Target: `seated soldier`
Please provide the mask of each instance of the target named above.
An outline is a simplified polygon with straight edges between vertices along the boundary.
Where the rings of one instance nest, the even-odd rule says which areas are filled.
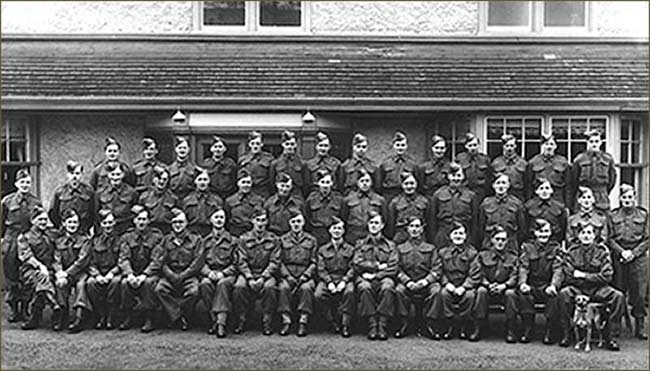
[[[381,214],[373,210],[369,212],[368,225],[368,236],[360,239],[357,243],[353,260],[353,264],[357,275],[356,286],[359,297],[358,311],[360,316],[367,319],[369,327],[368,338],[372,340],[388,340],[386,327],[387,321],[394,313],[395,287],[394,279],[397,272],[397,253],[394,243],[383,236],[384,221]]]
[[[332,217],[329,228],[330,241],[319,248],[317,258],[317,269],[320,280],[317,285],[314,295],[319,307],[325,312],[325,317],[332,326],[335,333],[340,333],[344,337],[350,337],[350,326],[355,304],[354,279],[354,269],[352,263],[354,252],[354,247],[343,239],[345,231],[344,223],[339,217]],[[333,311],[341,318],[340,322],[334,319]]]

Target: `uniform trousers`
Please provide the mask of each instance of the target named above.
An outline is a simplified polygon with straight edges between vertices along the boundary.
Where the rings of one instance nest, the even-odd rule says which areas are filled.
[[[276,279],[272,277],[266,279],[260,288],[256,290],[250,287],[245,277],[240,275],[235,282],[233,289],[233,308],[235,313],[239,314],[240,318],[244,318],[249,311],[253,309],[254,301],[257,299],[261,299],[261,307],[263,314],[270,315],[276,310],[277,302],[277,294]]]
[[[210,312],[211,316],[220,317],[222,323],[219,324],[225,325],[225,321],[227,318],[227,314],[231,312],[233,307],[232,301],[233,289],[236,280],[236,276],[228,276],[220,279],[216,282],[213,281],[207,277],[202,278],[199,285],[199,292],[204,303]],[[223,314],[226,314],[225,318]]]
[[[156,297],[155,288],[159,279],[157,276],[150,276],[145,278],[144,282],[138,287],[134,287],[127,282],[126,278],[122,279],[120,286],[121,297],[120,308],[123,312],[128,313],[132,311],[151,311],[155,309],[156,303]]]
[[[535,315],[535,303],[545,303],[545,310],[544,315],[548,324],[550,322],[556,322],[559,314],[559,309],[558,296],[548,296],[545,292],[547,285],[535,286],[531,286],[531,290],[525,294],[520,291],[517,291],[517,298],[519,305],[519,310],[522,315]]]
[[[475,289],[466,289],[463,295],[458,295],[443,288],[441,291],[439,296],[442,303],[442,316],[446,319],[452,319],[455,315],[463,319],[469,319],[472,313],[472,307],[475,297]]]
[[[278,300],[277,311],[283,315],[283,322],[286,323],[291,318],[287,315],[292,312],[293,307],[301,316],[306,315],[311,315],[313,312],[313,307],[315,283],[313,279],[300,283],[298,280],[290,281],[286,279],[281,279],[278,284]]]
[[[87,278],[87,273],[83,273],[74,277],[68,277],[68,284],[62,287],[57,286],[55,287],[56,295],[56,301],[58,305],[62,308],[70,308],[70,298],[74,291],[74,296],[72,302],[72,308],[76,308],[80,300],[84,300],[86,296],[85,291],[85,286]]]
[[[483,286],[476,288],[476,293],[473,311],[475,320],[482,320],[487,319],[488,314],[489,304],[503,304],[505,309],[504,312],[506,320],[515,320],[518,312],[518,304],[516,290],[511,288],[506,290],[500,294],[491,294],[487,288]]]
[[[575,286],[567,286],[561,289],[559,293],[559,299],[560,323],[563,329],[567,330],[570,328],[570,324],[574,309],[574,297],[580,294],[588,295],[592,301],[605,303],[610,309],[609,326],[613,333],[617,334],[620,328],[621,317],[624,312],[624,296],[622,292],[608,285],[604,285],[599,287],[594,287],[586,289],[582,289]]]
[[[394,314],[395,302],[395,284],[392,278],[386,277],[369,281],[359,277],[356,282],[356,287],[359,299],[358,310],[358,314],[362,317],[366,317],[379,315],[383,316],[390,317]]]
[[[349,322],[354,312],[355,304],[355,296],[354,283],[348,282],[342,292],[332,294],[324,281],[320,281],[317,285],[314,294],[317,305],[324,313],[325,317],[330,323],[334,321],[333,316],[333,312],[344,317],[343,325],[350,326]]]
[[[199,298],[199,282],[197,277],[190,277],[178,282],[173,283],[165,277],[161,277],[155,287],[155,292],[160,302],[167,314],[171,322],[176,322],[182,316],[189,317],[193,310],[196,302]]]
[[[643,318],[646,314],[645,304],[647,289],[647,263],[648,259],[647,255],[643,255],[626,264],[621,263],[615,256],[613,260],[615,273],[613,282],[613,286],[622,292],[627,293],[629,301],[632,307],[631,313],[634,318]]]
[[[86,281],[85,287],[87,295],[91,310],[93,310],[99,313],[105,313],[109,311],[118,309],[120,297],[120,282],[122,278],[120,275],[116,275],[108,283],[100,284],[95,277],[89,277]]]
[[[412,304],[421,305],[423,317],[430,319],[437,319],[441,310],[441,300],[436,300],[440,293],[441,288],[440,284],[436,282],[414,291],[408,289],[405,284],[399,283],[396,287],[396,314],[402,317],[415,317],[415,313],[412,313],[411,308]]]

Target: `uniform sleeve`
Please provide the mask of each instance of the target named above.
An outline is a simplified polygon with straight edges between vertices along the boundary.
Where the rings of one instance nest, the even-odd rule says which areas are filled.
[[[316,273],[317,255],[317,248],[316,246],[317,244],[314,238],[314,246],[312,249],[310,257],[310,261],[309,265],[305,271],[304,270],[303,275],[309,278],[316,279],[317,277]]]
[[[185,279],[197,275],[203,266],[205,262],[205,247],[203,242],[199,238],[195,248],[193,261],[190,264],[180,275],[180,279]]]
[[[610,193],[614,187],[616,183],[617,177],[617,175],[613,158],[610,157],[610,161],[608,163],[608,182],[607,187],[608,193]]]
[[[428,226],[427,231],[428,242],[433,243],[435,242],[435,237],[438,231],[439,225],[437,216],[439,204],[437,197],[431,197],[429,200],[429,205],[427,215]]]
[[[96,193],[98,191],[97,187],[98,183],[98,171],[96,166],[91,172],[89,180],[89,184],[93,189]]]
[[[125,163],[124,164],[123,162],[125,175],[124,176],[123,181],[133,187],[137,186],[136,185],[136,177],[132,167]]]
[[[223,275],[227,277],[231,276],[235,276],[237,273],[237,268],[238,256],[239,252],[237,248],[238,244],[236,239],[232,242],[234,246],[231,251],[231,264],[221,271]]]
[[[638,258],[646,254],[648,250],[649,244],[648,218],[648,214],[646,213],[644,220],[643,238],[636,247],[634,247],[632,251],[635,257]]]
[[[517,270],[518,272],[518,286],[523,284],[527,284],[529,272],[529,265],[528,252],[525,246],[519,256],[519,265]]]
[[[266,279],[270,278],[276,273],[280,266],[281,254],[281,249],[280,245],[279,240],[276,240],[274,248],[271,254],[271,257],[269,263],[265,269],[262,273],[262,277]]]
[[[561,247],[557,247],[555,253],[554,261],[552,263],[552,275],[550,284],[554,286],[556,289],[560,289],[562,287],[563,275],[563,255]]]
[[[609,283],[612,279],[613,275],[613,267],[612,263],[611,256],[608,251],[602,250],[600,254],[602,260],[602,264],[599,272],[595,273],[589,273],[585,272],[587,276],[583,279],[587,282],[591,282],[600,284],[604,285]]]
[[[425,278],[428,283],[432,283],[440,281],[441,278],[442,262],[438,254],[435,248],[431,256],[431,268],[429,272]]]
[[[568,203],[566,204],[571,210],[575,204],[575,200],[577,192],[578,184],[578,180],[580,177],[581,168],[579,164],[575,158],[573,162],[570,166],[569,183],[567,183],[568,193],[567,198],[568,196]]]
[[[127,276],[133,274],[133,271],[130,260],[131,258],[131,249],[128,242],[127,238],[122,236],[119,243],[119,248],[118,265],[122,271],[123,275]]]
[[[518,245],[517,247],[519,248],[521,244],[525,239],[528,233],[526,229],[527,225],[526,220],[526,216],[523,204],[520,203],[518,209],[516,213],[516,217],[518,225],[517,239]]]
[[[472,197],[471,208],[471,225],[468,227],[472,230],[468,234],[469,241],[474,241],[474,246],[482,246],[482,238],[485,230],[478,228],[480,215],[480,207],[477,193]]]
[[[53,260],[52,267],[54,272],[57,273],[62,272],[63,270],[62,256],[60,250],[55,248],[55,249],[53,253]]]
[[[397,279],[397,280],[403,284],[407,285],[407,283],[412,281],[412,279],[402,268],[399,264],[399,260],[400,256],[399,252],[397,253],[398,259]]]
[[[515,265],[511,270],[508,278],[506,282],[505,283],[507,288],[514,288],[517,286],[518,274],[518,259],[515,259],[514,263]]]
[[[275,184],[275,180],[277,175],[277,171],[276,168],[278,159],[274,159],[270,161],[269,172],[269,176],[270,182],[268,182],[272,185]],[[273,187],[269,185],[270,188],[274,188]],[[273,191],[272,194],[274,193]]]
[[[480,249],[482,249],[482,242],[481,237],[486,233],[485,229],[486,225],[486,215],[484,209],[484,203],[483,201],[479,207],[478,218],[476,225],[477,226],[475,232],[474,241],[474,245]]]
[[[326,284],[328,284],[333,281],[326,267],[325,260],[320,252],[317,255],[317,267],[318,277]]]
[[[155,276],[160,272],[162,265],[164,257],[164,249],[162,243],[163,239],[160,239],[158,244],[153,248],[151,255],[151,261],[145,269],[143,273],[147,276]]]
[[[357,274],[360,274],[368,272],[371,273],[375,273],[378,268],[378,262],[369,262],[364,259],[363,252],[360,245],[357,245],[355,253],[353,260],[353,265]]]
[[[397,197],[390,201],[388,208],[388,214],[386,220],[385,236],[390,239],[394,238],[396,227],[395,228],[396,220],[396,205]]]
[[[245,246],[245,242],[242,240],[240,240],[238,246],[238,269],[241,274],[248,280],[253,278],[250,268],[248,264],[248,255]]]
[[[377,191],[381,194],[383,194],[384,193],[383,182],[385,178],[385,172],[384,163],[382,162],[377,168],[376,170],[375,177],[376,178],[372,180],[375,182]]]
[[[388,277],[392,278],[396,276],[398,268],[398,257],[396,248],[393,245],[388,259],[386,268],[377,272],[376,279],[382,279]]]
[[[462,285],[467,290],[476,288],[481,280],[482,274],[481,265],[478,258],[478,253],[474,258],[470,264],[470,267],[468,275]]]
[[[88,269],[90,275],[90,269],[89,264],[91,256],[91,239],[88,239],[81,249],[77,258],[69,268],[68,266],[67,272],[68,276],[74,276],[78,274],[84,270],[84,269]],[[95,276],[99,273],[94,268],[93,275]]]
[[[30,247],[24,234],[22,234],[18,237],[17,242],[18,258],[22,264],[30,266],[37,269],[43,264],[35,257]]]

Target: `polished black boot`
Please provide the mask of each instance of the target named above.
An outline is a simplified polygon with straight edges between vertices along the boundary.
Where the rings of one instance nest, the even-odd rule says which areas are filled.
[[[612,336],[610,327],[612,323],[608,324],[604,332],[605,346],[608,350],[615,351],[619,351],[620,349],[616,339]]]
[[[377,330],[378,325],[377,324],[377,319],[375,316],[372,316],[368,317],[368,334],[367,336],[369,340],[376,340],[378,335]]]
[[[445,328],[445,330],[442,336],[443,340],[450,340],[454,338],[454,331],[453,320],[451,319],[444,319],[443,322],[443,328]]]
[[[522,316],[522,323],[523,327],[522,334],[519,340],[522,343],[529,343],[531,340],[532,331],[534,322],[534,315],[529,314],[525,314],[523,315]]]
[[[396,338],[402,338],[406,336],[408,328],[408,321],[407,317],[400,317],[400,323],[399,327],[394,334],[395,339]]]
[[[644,317],[635,317],[635,320],[634,335],[637,339],[642,340],[647,340],[648,338],[644,328]]]
[[[382,341],[384,341],[388,339],[387,328],[386,330],[387,324],[387,317],[382,315],[380,315],[378,319],[377,332],[377,338]]]
[[[31,309],[31,313],[29,318],[27,322],[23,323],[24,324],[20,327],[24,330],[32,330],[38,328],[41,320],[42,315],[42,311],[45,304],[45,300],[42,293],[38,293],[35,299]]]
[[[507,320],[506,323],[505,342],[508,343],[516,343],[517,339],[515,335],[515,329],[514,329],[516,321],[514,320]]]
[[[68,327],[68,332],[71,334],[75,334],[80,332],[83,331],[84,319],[84,310],[81,308],[77,308],[75,311],[75,319],[72,324]]]
[[[63,328],[63,310],[60,308],[58,308],[53,311],[51,319],[53,331],[58,332],[62,330]]]
[[[563,328],[562,330],[563,334],[561,339],[559,342],[559,346],[562,347],[569,347],[571,340],[570,329],[568,328]]]
[[[143,326],[139,330],[143,333],[149,333],[153,331],[154,330],[153,321],[153,315],[154,315],[153,311],[145,311],[144,316],[145,320]]]
[[[10,314],[8,318],[8,323],[13,323],[20,322],[24,320],[20,306],[22,304],[18,301],[14,301],[10,303],[9,304],[10,310]]]
[[[480,336],[481,330],[482,321],[480,320],[474,320],[473,323],[473,328],[468,338],[468,340],[472,342],[476,342],[480,340]]]

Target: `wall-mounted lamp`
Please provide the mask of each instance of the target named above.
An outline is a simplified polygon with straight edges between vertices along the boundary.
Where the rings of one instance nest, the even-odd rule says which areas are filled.
[[[172,121],[176,124],[180,125],[184,125],[186,123],[187,119],[186,115],[178,108],[177,110],[172,117]]]
[[[302,120],[303,124],[313,124],[316,122],[316,118],[308,109],[305,114],[302,116]]]

